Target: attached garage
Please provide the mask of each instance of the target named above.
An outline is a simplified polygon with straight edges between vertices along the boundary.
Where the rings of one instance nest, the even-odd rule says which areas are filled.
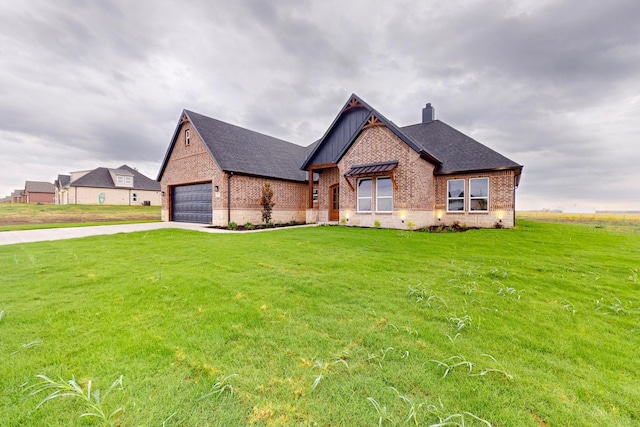
[[[197,184],[178,186],[173,187],[171,195],[172,207],[171,221],[182,222],[201,223],[208,224],[212,222],[212,183]]]

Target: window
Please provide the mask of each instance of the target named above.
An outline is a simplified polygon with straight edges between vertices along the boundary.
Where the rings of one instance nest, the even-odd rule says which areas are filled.
[[[185,131],[185,145],[190,145],[190,131],[191,130],[187,129]]]
[[[392,182],[390,177],[382,177],[376,179],[376,212],[392,212],[393,208],[393,191]]]
[[[129,176],[117,175],[116,179],[117,181],[117,185],[132,185],[133,181],[133,177]]]
[[[447,180],[447,211],[464,211],[465,205],[464,201],[464,197],[465,179]]]
[[[358,181],[357,202],[357,211],[362,212],[368,212],[372,211],[372,179],[361,179]]]
[[[469,197],[470,211],[488,211],[488,200],[489,182],[489,178],[471,178],[469,181]]]
[[[138,197],[137,193],[132,193],[132,200],[133,202],[137,202],[138,201]]]

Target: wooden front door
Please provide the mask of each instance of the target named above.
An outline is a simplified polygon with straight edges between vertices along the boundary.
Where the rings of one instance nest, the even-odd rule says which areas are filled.
[[[329,221],[339,221],[339,183],[330,187],[329,192]]]

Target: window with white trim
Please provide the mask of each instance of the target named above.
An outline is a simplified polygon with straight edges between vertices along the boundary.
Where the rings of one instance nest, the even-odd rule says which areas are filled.
[[[133,181],[133,177],[129,176],[119,175],[116,176],[117,184],[118,185],[132,185]]]
[[[185,131],[185,145],[190,145],[190,131],[191,130],[187,129]]]
[[[486,212],[488,211],[489,191],[489,177],[483,178],[473,178],[469,179],[469,201],[470,211],[477,211]]]
[[[454,180],[447,180],[447,212],[464,211],[465,209],[465,179],[456,179]]]
[[[376,179],[376,212],[393,212],[393,187],[392,182],[390,177],[380,177]]]
[[[358,180],[357,195],[357,212],[372,212],[372,179],[367,178]]]

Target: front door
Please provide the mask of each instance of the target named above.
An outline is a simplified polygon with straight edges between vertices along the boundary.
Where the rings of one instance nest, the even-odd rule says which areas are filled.
[[[339,221],[339,183],[330,187],[329,192],[329,221]]]

